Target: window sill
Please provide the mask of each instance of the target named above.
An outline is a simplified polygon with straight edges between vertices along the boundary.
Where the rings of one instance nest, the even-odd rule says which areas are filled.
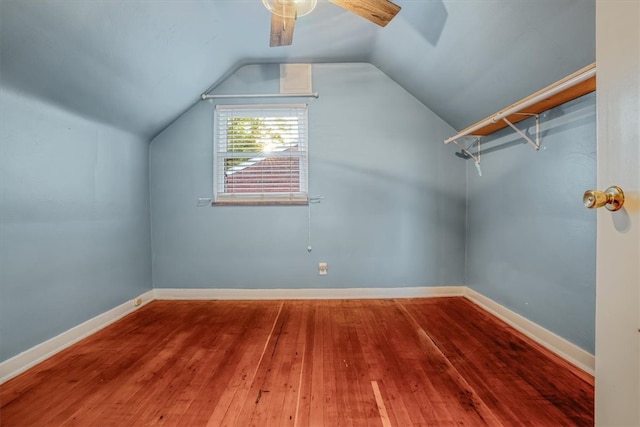
[[[267,201],[269,200],[259,201],[257,200],[249,201],[229,200],[231,201],[216,201],[212,202],[212,206],[306,206],[309,204],[308,200],[275,200]]]

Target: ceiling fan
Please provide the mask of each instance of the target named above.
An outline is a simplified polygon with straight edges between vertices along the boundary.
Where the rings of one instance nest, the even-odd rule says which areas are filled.
[[[317,3],[317,0],[262,0],[263,4],[272,14],[271,22],[270,47],[291,45],[293,41],[293,32],[296,19],[312,12]],[[349,11],[383,27],[389,23],[402,8],[388,0],[328,0],[331,2]]]

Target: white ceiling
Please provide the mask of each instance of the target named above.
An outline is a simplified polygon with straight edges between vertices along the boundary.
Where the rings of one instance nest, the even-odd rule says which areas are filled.
[[[0,76],[2,85],[49,101],[86,116],[151,138],[199,99],[201,93],[221,81],[243,64],[270,62],[371,62],[454,127],[462,128],[595,61],[595,0],[396,0],[402,9],[397,17],[384,29],[323,0],[319,0],[317,10],[297,21],[293,47],[268,48],[270,16],[259,0],[0,0]]]

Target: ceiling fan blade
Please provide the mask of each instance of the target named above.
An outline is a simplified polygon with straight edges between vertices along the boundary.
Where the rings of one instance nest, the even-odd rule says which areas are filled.
[[[293,1],[289,2],[285,1],[277,1],[273,3],[274,9],[271,18],[270,47],[285,46],[291,45],[293,41],[293,35],[296,18],[296,12],[294,8],[291,14],[291,9],[285,10],[291,7],[295,8],[295,4]]]
[[[394,18],[401,8],[397,5],[387,0],[329,0],[333,3],[372,22],[384,27]]]

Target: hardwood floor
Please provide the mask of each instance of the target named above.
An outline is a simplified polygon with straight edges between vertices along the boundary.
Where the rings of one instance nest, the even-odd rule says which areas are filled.
[[[48,425],[107,426],[159,425],[174,426],[363,426],[530,425],[534,426],[593,425],[593,379],[462,298],[434,298],[430,299],[301,301],[156,301],[0,386],[0,425],[5,426],[41,426]]]

